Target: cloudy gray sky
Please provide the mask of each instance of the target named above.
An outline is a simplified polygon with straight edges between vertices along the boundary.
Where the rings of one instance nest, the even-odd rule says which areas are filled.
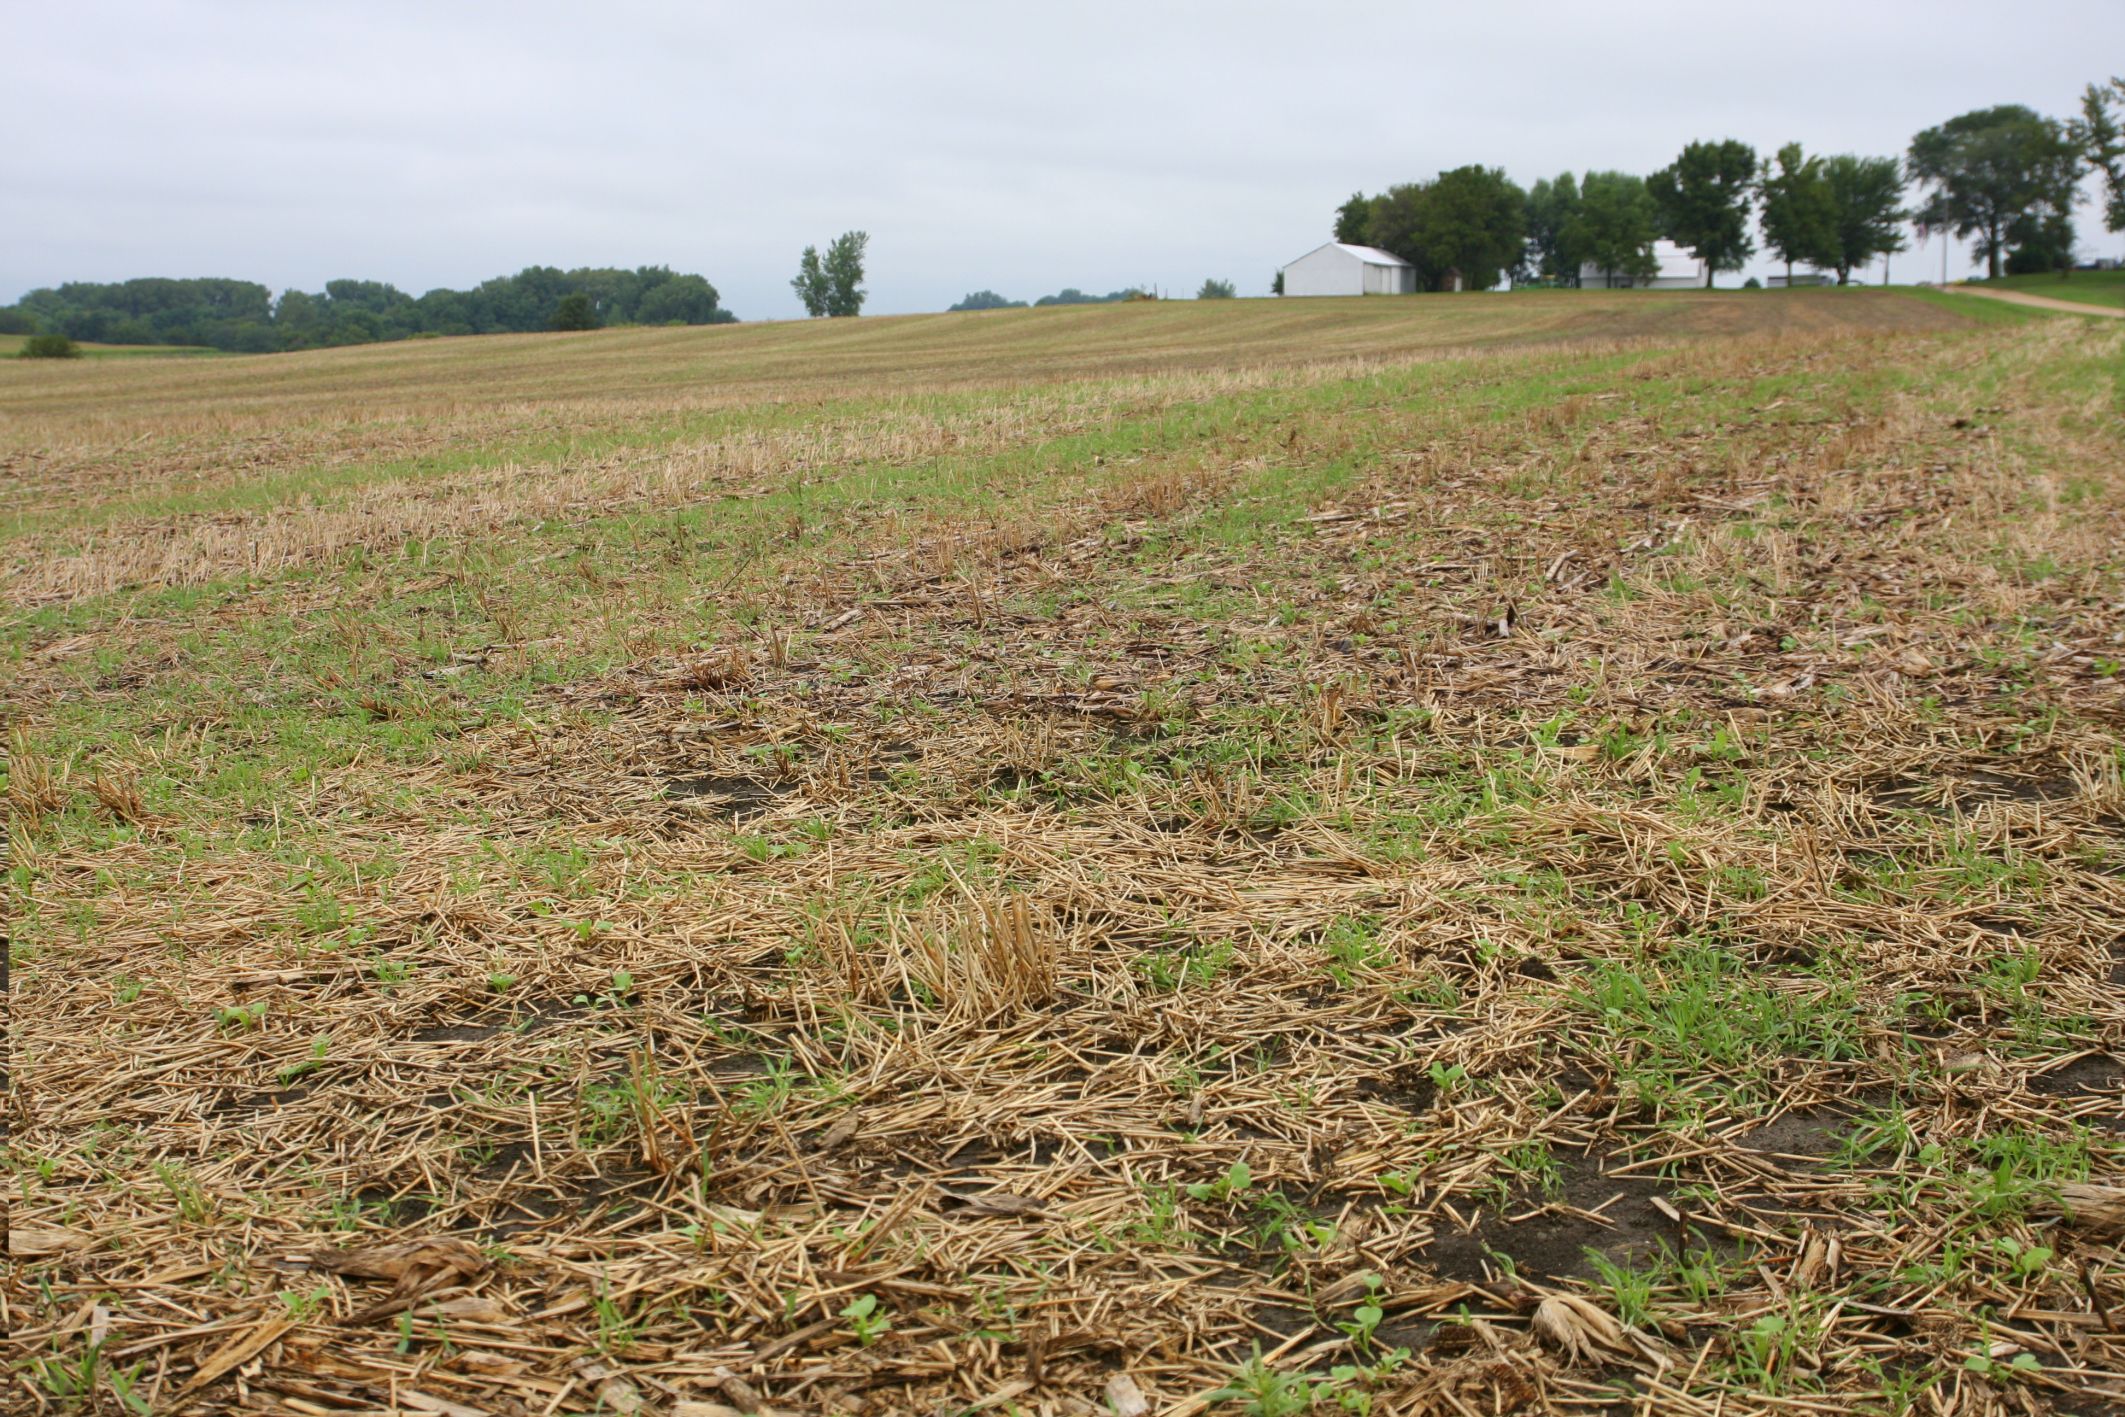
[[[1471,162],[1501,166],[1522,183],[1569,168],[1656,169],[1690,139],[1737,137],[1767,150],[1791,139],[1828,152],[1900,153],[1914,131],[1976,106],[2018,101],[2064,117],[2086,82],[2125,71],[2125,5],[2115,0],[1802,0],[1787,4],[1388,3],[1384,0],[1076,0],[1076,4],[804,0],[779,5],[622,0],[69,0],[13,10],[7,129],[0,169],[0,301],[64,280],[223,274],[312,290],[341,275],[383,279],[415,293],[538,265],[665,265],[706,274],[743,318],[798,315],[788,283],[801,248],[853,227],[871,232],[871,312],[933,311],[980,287],[1027,299],[1070,284],[1098,292],[1144,282],[1189,294],[1208,275],[1263,294],[1276,266],[1326,239],[1333,209],[1345,196]],[[2084,243],[2108,255],[2125,251],[2090,210],[2081,220]],[[1938,242],[1896,275],[1939,274]]]

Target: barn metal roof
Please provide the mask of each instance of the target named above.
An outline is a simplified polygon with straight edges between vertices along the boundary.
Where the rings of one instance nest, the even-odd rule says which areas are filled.
[[[1401,267],[1412,264],[1388,251],[1374,247],[1345,243],[1330,243],[1355,256],[1365,263]]]
[[[1385,250],[1368,246],[1347,243],[1329,242],[1295,259],[1302,260],[1331,248],[1335,248],[1354,256],[1364,263],[1395,267],[1409,267],[1411,263]]]

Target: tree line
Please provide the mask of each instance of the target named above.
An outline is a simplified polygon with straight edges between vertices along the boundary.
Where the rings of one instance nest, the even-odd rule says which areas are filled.
[[[390,341],[415,337],[594,328],[612,325],[717,324],[736,320],[703,276],[646,266],[635,270],[535,267],[484,282],[469,291],[436,289],[416,298],[384,282],[335,279],[317,294],[289,289],[276,299],[266,285],[230,279],[139,279],[116,283],[72,283],[31,291],[13,306],[0,307],[0,333],[47,334],[106,344],[204,346],[239,352],[267,352]]]
[[[1615,171],[1568,172],[1520,189],[1501,169],[1467,166],[1375,195],[1355,194],[1335,212],[1334,240],[1382,248],[1413,264],[1421,289],[1488,288],[1504,277],[1577,286],[1584,270],[1637,279],[1655,274],[1654,242],[1664,237],[1689,250],[1712,275],[1737,270],[1757,251],[1751,217],[1768,253],[1787,266],[1835,272],[1840,285],[1873,260],[1907,249],[1905,225],[1971,239],[1990,276],[2071,269],[2076,241],[2073,214],[2085,175],[2100,178],[2105,229],[2125,231],[2125,78],[2086,87],[2079,116],[2061,121],[2016,104],[1975,110],[1915,135],[1904,157],[1808,154],[1799,143],[1786,144],[1767,160],[1740,141],[1692,142],[1667,167],[1646,177]],[[1903,205],[1912,186],[1920,190],[1916,207]]]
[[[1091,294],[1073,287],[1067,287],[1055,294],[1043,296],[1031,302],[1030,307],[1116,303],[1146,298],[1147,292],[1143,287],[1132,287],[1102,295]],[[959,302],[948,307],[948,312],[972,311],[1005,308],[1029,308],[1029,301],[1011,300],[990,290],[982,290],[967,295]]]

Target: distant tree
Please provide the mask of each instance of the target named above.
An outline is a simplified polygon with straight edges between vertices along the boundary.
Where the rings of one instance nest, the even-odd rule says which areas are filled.
[[[791,283],[809,317],[819,318],[829,315],[832,295],[831,285],[816,247],[807,245],[801,256],[799,272]]]
[[[44,333],[31,336],[19,352],[18,357],[25,359],[73,358],[80,357],[81,352],[74,341],[62,334],[52,333]]]
[[[1472,165],[1441,174],[1434,182],[1395,185],[1371,202],[1372,217],[1365,242],[1404,258],[1416,268],[1421,288],[1440,289],[1458,276],[1463,289],[1488,289],[1505,273],[1524,267],[1527,238],[1527,196],[1499,170]]]
[[[581,291],[562,296],[548,326],[555,331],[583,331],[599,328],[601,323],[589,295]]]
[[[1834,200],[1819,157],[1805,155],[1799,143],[1787,143],[1775,154],[1775,169],[1768,164],[1758,184],[1760,203],[1759,223],[1770,251],[1785,264],[1788,286],[1796,263],[1825,268],[1834,264],[1835,220]]]
[[[1280,268],[1274,276],[1271,286],[1271,293],[1275,296],[1282,296],[1284,292],[1284,273]]]
[[[1111,292],[1104,296],[1089,294],[1073,287],[1066,288],[1054,295],[1040,297],[1032,303],[1037,307],[1124,302],[1143,293],[1134,288]]]
[[[0,308],[0,335],[20,335],[33,334],[38,331],[38,323],[34,316],[17,308]]]
[[[868,293],[860,287],[864,277],[868,235],[861,231],[850,231],[837,238],[829,245],[823,264],[829,290],[828,315],[838,317],[858,316]]]
[[[1527,220],[1529,243],[1538,274],[1576,287],[1584,258],[1573,245],[1569,234],[1580,215],[1581,201],[1578,185],[1569,171],[1553,179],[1539,179],[1528,191]]]
[[[2112,105],[2125,106],[2125,78],[2112,78],[2107,85],[2089,84],[2082,98],[2082,117],[2069,124],[2069,138],[2079,149],[2082,160],[2101,178],[2104,190],[2104,219],[2106,231],[2125,231],[2125,127]]]
[[[720,306],[720,295],[701,275],[673,273],[664,268],[641,268],[617,293],[615,317],[629,323],[697,325],[730,322],[734,317]]]
[[[1738,270],[1755,248],[1748,234],[1748,218],[1758,161],[1753,148],[1732,139],[1719,142],[1694,142],[1687,145],[1675,163],[1648,178],[1647,188],[1659,213],[1664,234],[1689,250],[1706,265],[1706,286],[1711,287],[1716,272]]]
[[[1424,208],[1429,199],[1429,183],[1394,184],[1369,201],[1369,220],[1358,243],[1386,250],[1410,262],[1418,268],[1420,284],[1428,288],[1432,275],[1419,245],[1419,233],[1424,221]]]
[[[587,297],[599,324],[714,324],[735,320],[706,279],[661,267],[578,269],[531,267],[463,291],[436,289],[416,298],[384,282],[334,279],[321,292],[283,291],[277,300],[265,286],[224,279],[173,280],[154,278],[111,284],[76,283],[29,292],[14,309],[37,327],[82,340],[134,344],[191,344],[244,353],[396,340],[427,334],[465,335],[548,329],[562,299],[578,292]]]
[[[867,233],[851,230],[830,243],[823,258],[815,247],[806,247],[800,260],[800,271],[791,283],[811,317],[857,316],[868,293],[859,287],[864,277],[864,262],[868,239]]]
[[[2005,273],[2011,275],[2051,272],[2070,273],[2077,236],[2071,216],[2058,210],[2038,209],[2025,214],[2010,226],[2008,236],[2010,248],[2004,264]]]
[[[1644,179],[1620,171],[1588,172],[1581,181],[1579,211],[1567,223],[1562,236],[1566,249],[1586,264],[1605,275],[1648,279],[1659,269],[1652,247],[1658,233],[1658,215]]]
[[[1027,302],[1010,300],[990,290],[982,290],[968,295],[960,302],[948,307],[949,312],[972,311],[1006,308],[1027,308]]]
[[[1339,243],[1363,245],[1372,242],[1371,230],[1380,198],[1369,198],[1359,191],[1337,209],[1333,239]]]
[[[1867,158],[1847,154],[1830,157],[1823,165],[1823,179],[1832,204],[1832,239],[1827,260],[1820,263],[1836,270],[1840,286],[1848,284],[1851,271],[1869,264],[1873,259],[1907,249],[1901,226],[1909,215],[1900,205],[1904,188],[1899,162],[1893,157]]]
[[[1432,184],[1419,229],[1419,241],[1440,285],[1458,274],[1463,289],[1484,290],[1496,285],[1503,276],[1524,269],[1527,238],[1527,194],[1507,178],[1503,170],[1470,165],[1444,173]]]
[[[1197,300],[1220,299],[1234,299],[1237,293],[1235,285],[1231,282],[1212,278],[1207,278],[1197,294]]]
[[[2083,157],[2062,125],[2022,105],[2001,105],[1964,114],[1914,136],[1904,163],[1909,178],[1930,190],[1914,216],[1929,228],[1945,228],[1962,237],[1977,236],[1976,250],[1986,260],[1988,276],[1998,277],[2006,253],[2016,242],[2018,222],[2021,236],[2038,237],[2046,215],[2068,220]]]

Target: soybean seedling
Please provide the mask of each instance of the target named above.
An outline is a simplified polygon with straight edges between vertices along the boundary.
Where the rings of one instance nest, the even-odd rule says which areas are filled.
[[[284,1087],[296,1080],[318,1069],[327,1057],[330,1046],[330,1034],[326,1033],[318,1036],[315,1040],[309,1057],[280,1069],[277,1075],[280,1082]]]
[[[1382,1280],[1377,1274],[1367,1273],[1359,1276],[1367,1291],[1366,1299],[1354,1309],[1350,1320],[1338,1322],[1336,1326],[1349,1338],[1354,1349],[1362,1354],[1370,1354],[1374,1335],[1384,1317],[1384,1310],[1378,1302]]]
[[[890,1316],[879,1313],[879,1302],[875,1296],[866,1294],[856,1298],[840,1312],[839,1316],[849,1320],[850,1330],[862,1345],[869,1347],[892,1328]]]
[[[1253,1184],[1250,1169],[1244,1161],[1234,1161],[1225,1176],[1213,1182],[1188,1184],[1185,1189],[1190,1198],[1199,1201],[1226,1201],[1236,1194],[1244,1193]]]
[[[215,1007],[214,1014],[217,1031],[225,1034],[249,1031],[259,1026],[269,1007],[265,1000],[246,1007]]]

